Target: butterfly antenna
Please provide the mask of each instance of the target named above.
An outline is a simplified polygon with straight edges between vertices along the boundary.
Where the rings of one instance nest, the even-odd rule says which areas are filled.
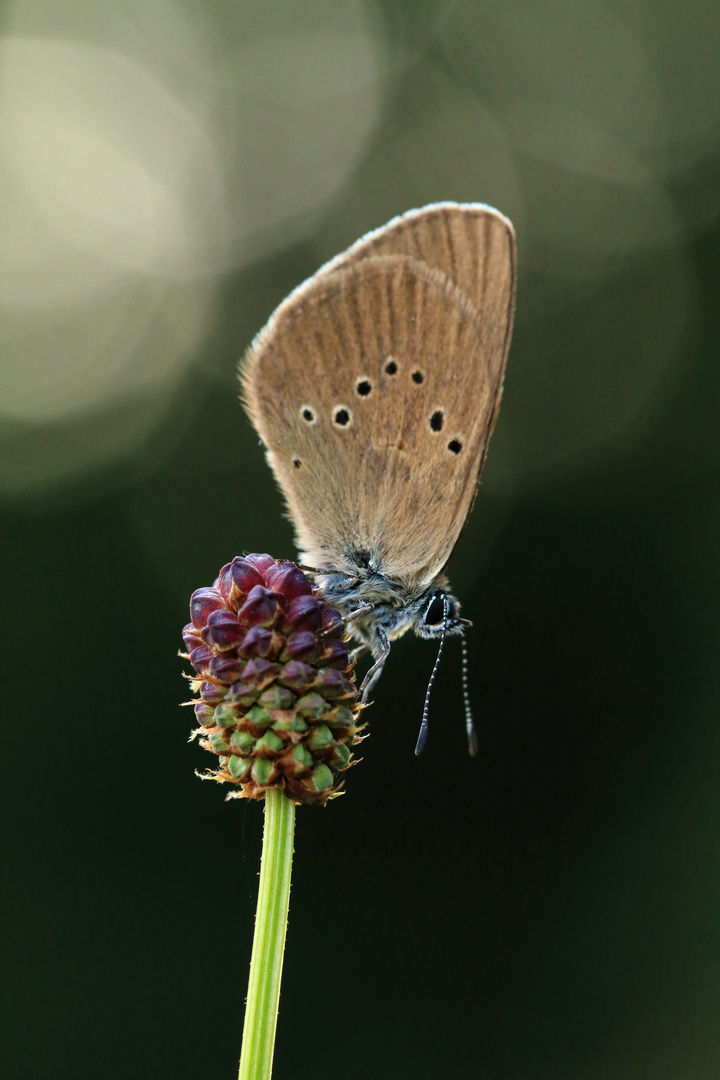
[[[415,754],[420,755],[424,748],[427,739],[428,729],[428,718],[430,697],[433,684],[439,665],[445,643],[449,605],[447,597],[443,594],[443,622],[440,643],[434,666],[428,682],[425,699],[421,724],[415,749]]]
[[[470,756],[474,757],[477,755],[479,748],[478,738],[475,729],[472,710],[470,702],[468,672],[468,655],[466,639],[463,634],[461,641],[462,653],[462,684],[463,698],[465,710],[465,723],[468,741],[468,748]]]

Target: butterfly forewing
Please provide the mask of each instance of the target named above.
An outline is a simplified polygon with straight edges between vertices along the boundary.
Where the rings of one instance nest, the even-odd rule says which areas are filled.
[[[244,402],[266,446],[269,460],[287,500],[304,558],[315,565],[351,571],[358,551],[370,554],[381,572],[392,578],[428,582],[443,568],[468,514],[498,408],[514,301],[514,235],[505,219],[483,208],[444,205],[404,217],[364,239],[317,274],[283,303],[250,349],[243,370]]]
[[[438,203],[400,216],[381,228],[369,233],[324,266],[318,273],[330,273],[350,266],[369,256],[388,255],[405,255],[423,261],[447,275],[475,307],[482,322],[501,320],[507,329],[509,342],[515,298],[516,254],[514,230],[509,220],[497,211],[481,204]]]

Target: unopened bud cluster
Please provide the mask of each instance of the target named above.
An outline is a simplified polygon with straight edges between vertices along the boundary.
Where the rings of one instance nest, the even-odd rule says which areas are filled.
[[[222,569],[214,587],[198,589],[190,599],[191,622],[182,631],[188,657],[197,675],[191,682],[199,697],[193,704],[202,746],[217,755],[219,767],[205,776],[241,786],[243,797],[262,798],[269,788],[280,787],[296,802],[324,803],[337,792],[340,775],[351,764],[351,747],[359,741],[359,705],[340,614],[324,605],[313,584],[295,564],[256,554],[236,558]]]

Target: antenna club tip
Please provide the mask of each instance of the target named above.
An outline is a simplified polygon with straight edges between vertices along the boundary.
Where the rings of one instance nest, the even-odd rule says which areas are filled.
[[[479,752],[479,742],[475,731],[471,731],[468,736],[468,750],[470,757],[476,757]]]

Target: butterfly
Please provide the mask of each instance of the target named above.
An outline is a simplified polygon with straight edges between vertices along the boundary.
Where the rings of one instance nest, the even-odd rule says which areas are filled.
[[[461,634],[467,625],[443,571],[472,507],[499,408],[514,315],[516,287],[516,242],[512,222],[489,205],[443,202],[410,211],[367,234],[289,294],[251,344],[240,369],[242,402],[266,449],[267,460],[284,495],[303,563],[314,569],[327,601],[349,618],[361,650],[371,650],[373,661],[362,686],[366,701],[388,658],[392,641],[411,628],[422,638]],[[474,744],[470,718],[467,728],[472,752]]]

